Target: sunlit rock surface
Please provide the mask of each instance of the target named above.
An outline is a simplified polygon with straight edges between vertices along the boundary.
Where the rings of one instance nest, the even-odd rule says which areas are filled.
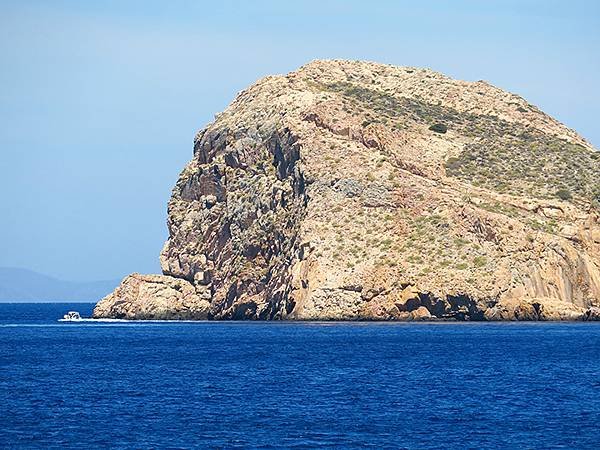
[[[576,133],[519,97],[486,83],[458,81],[429,70],[372,63],[336,60],[313,62],[285,76],[268,76],[238,94],[230,106],[195,137],[194,156],[179,177],[168,206],[169,238],[160,257],[164,275],[132,275],[96,306],[94,317],[217,319],[381,320],[591,320],[599,318],[600,296],[600,160],[598,151]]]

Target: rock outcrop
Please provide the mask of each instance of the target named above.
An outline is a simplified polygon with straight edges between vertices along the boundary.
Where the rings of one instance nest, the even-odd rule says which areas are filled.
[[[115,291],[107,296],[97,304],[94,310],[94,317],[125,318],[129,319],[150,320],[180,319],[201,320],[207,319],[210,305],[207,299],[211,297],[204,295],[199,295],[193,285],[186,280],[160,275],[142,275],[135,273],[125,278]]]
[[[461,82],[429,70],[369,63],[334,60],[313,62],[288,75],[266,77],[244,91],[194,139],[194,157],[180,175],[168,206],[169,238],[161,254],[162,275],[131,275],[109,296],[101,300],[94,311],[94,317],[222,319],[365,320],[596,320],[600,310],[600,153],[577,134],[517,96],[483,82]]]

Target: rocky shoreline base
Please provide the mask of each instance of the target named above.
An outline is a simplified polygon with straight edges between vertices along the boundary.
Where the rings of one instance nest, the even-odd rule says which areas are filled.
[[[553,299],[515,299],[494,303],[490,306],[475,302],[465,296],[448,296],[445,300],[435,299],[411,288],[404,290],[404,294],[395,300],[367,302],[365,307],[355,316],[333,316],[327,313],[312,316],[281,318],[285,320],[308,321],[502,321],[600,321],[600,307],[583,308],[570,303]],[[213,320],[209,301],[198,296],[190,283],[184,280],[162,275],[150,275],[132,274],[126,278],[116,290],[97,304],[93,312],[93,318],[99,319],[104,318],[138,320]],[[234,316],[226,319],[240,320],[247,319],[260,320],[260,318],[248,316]]]

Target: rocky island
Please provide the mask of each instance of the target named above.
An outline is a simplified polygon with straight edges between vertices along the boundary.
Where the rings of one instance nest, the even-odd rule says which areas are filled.
[[[162,275],[130,275],[94,308],[94,317],[142,319],[433,320],[596,320],[600,318],[600,153],[583,138],[520,97],[483,82],[458,81],[431,70],[354,61],[314,61],[285,76],[268,76],[238,94],[232,104],[195,137],[193,158],[183,170],[173,190],[168,207],[169,236],[161,255]]]

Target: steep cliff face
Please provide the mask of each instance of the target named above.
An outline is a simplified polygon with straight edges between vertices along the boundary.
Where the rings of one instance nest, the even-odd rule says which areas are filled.
[[[528,320],[593,319],[600,315],[600,154],[585,140],[521,98],[485,83],[456,81],[430,70],[337,60],[313,62],[285,76],[267,77],[239,94],[230,106],[194,138],[194,157],[181,174],[168,205],[169,238],[161,254],[162,276],[131,275],[114,293],[100,301],[94,312],[94,317],[250,319],[336,319],[415,320],[442,318],[465,320]]]

